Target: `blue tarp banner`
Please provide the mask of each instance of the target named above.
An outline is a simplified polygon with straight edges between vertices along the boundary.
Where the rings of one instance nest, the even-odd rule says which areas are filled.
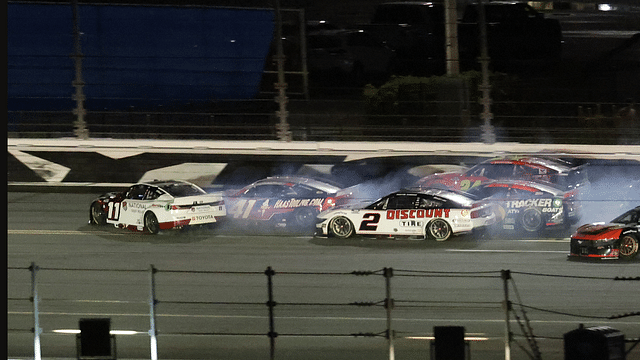
[[[135,108],[223,99],[248,99],[256,97],[273,34],[275,14],[269,9],[108,5],[93,5],[79,4],[78,24],[81,35],[83,90],[86,97],[85,107],[90,110]],[[8,110],[51,110],[72,109],[75,105],[73,100],[75,72],[72,6],[68,4],[43,4],[9,3],[8,9]]]

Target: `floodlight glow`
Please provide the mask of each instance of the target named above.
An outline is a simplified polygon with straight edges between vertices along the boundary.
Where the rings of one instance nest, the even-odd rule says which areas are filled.
[[[488,337],[478,336],[465,336],[464,339],[466,341],[488,341],[489,339]],[[412,336],[408,337],[405,337],[405,339],[416,340],[435,340],[435,336]]]
[[[110,333],[112,335],[135,335],[141,333],[145,333],[147,332],[142,332],[127,330],[111,330]],[[52,331],[55,333],[64,334],[80,334],[81,332],[80,330],[74,329],[57,329]]]
[[[598,4],[598,10],[603,11],[611,11],[616,9],[610,4]]]

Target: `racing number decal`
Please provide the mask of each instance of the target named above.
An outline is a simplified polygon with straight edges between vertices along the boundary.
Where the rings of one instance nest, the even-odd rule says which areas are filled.
[[[238,218],[240,217],[244,218],[248,218],[251,212],[251,211],[257,200],[250,200],[242,199],[235,205],[231,212],[233,214],[234,218]],[[244,207],[246,203],[246,208],[244,208]]]
[[[481,183],[481,181],[480,180],[476,180],[472,185],[470,180],[466,179],[468,180],[462,180],[460,184],[460,190],[466,191],[473,187],[479,186]]]
[[[377,230],[377,223],[379,222],[380,218],[380,214],[378,213],[365,213],[359,229],[361,231],[373,231]]]
[[[111,220],[116,220],[116,222],[119,218],[120,211],[121,207],[121,203],[119,202],[109,202],[108,205],[108,219]]]

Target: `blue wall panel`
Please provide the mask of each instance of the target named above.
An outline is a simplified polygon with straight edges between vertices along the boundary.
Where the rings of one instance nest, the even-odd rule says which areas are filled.
[[[248,99],[256,96],[273,33],[274,17],[271,10],[191,7],[96,5],[79,6],[79,24],[83,57],[83,79],[85,83],[86,107],[90,110],[140,108],[221,99]],[[8,7],[8,84],[9,110],[32,109],[70,109],[75,106],[71,97],[75,91],[71,84],[74,78],[73,39],[72,9],[70,5],[10,3]]]

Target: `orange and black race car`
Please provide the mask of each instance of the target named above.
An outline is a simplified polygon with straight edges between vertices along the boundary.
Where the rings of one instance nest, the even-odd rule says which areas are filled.
[[[582,225],[571,237],[569,257],[597,258],[604,259],[618,259],[629,260],[634,258],[638,255],[640,238],[640,205],[611,220],[609,223],[595,223]]]

